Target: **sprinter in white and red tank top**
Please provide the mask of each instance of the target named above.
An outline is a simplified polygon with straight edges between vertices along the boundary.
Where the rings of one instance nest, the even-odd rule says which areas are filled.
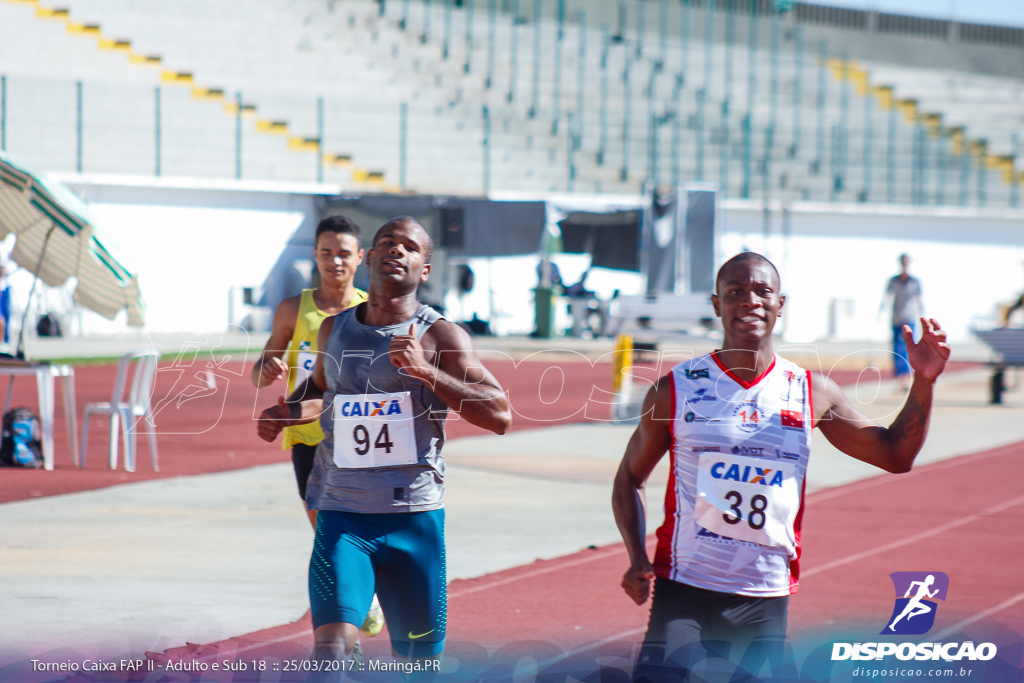
[[[934,383],[951,353],[936,320],[922,320],[923,336],[915,345],[908,327],[904,330],[914,378],[906,403],[891,426],[884,429],[852,406],[835,383],[773,354],[771,333],[785,303],[777,270],[764,256],[746,251],[727,261],[719,271],[712,302],[725,330],[722,349],[674,367],[645,397],[642,420],[630,441],[614,482],[613,509],[632,563],[622,579],[623,590],[639,605],[654,591],[650,621],[634,674],[637,679],[677,678],[707,656],[722,656],[756,677],[766,657],[778,662],[785,636],[788,596],[797,591],[804,481],[814,426],[842,452],[892,473],[909,472],[926,436]],[[653,565],[645,549],[645,481],[665,453],[671,454],[671,474],[665,498],[665,521],[659,532]]]

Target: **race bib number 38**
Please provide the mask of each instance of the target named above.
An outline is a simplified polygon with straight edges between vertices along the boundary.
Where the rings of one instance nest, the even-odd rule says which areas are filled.
[[[409,391],[389,394],[336,395],[334,400],[333,409],[334,461],[338,468],[366,468],[395,466],[415,464],[418,460],[411,399]]]
[[[720,535],[768,546],[787,548],[791,556],[795,554],[795,542],[793,526],[800,502],[794,464],[789,462],[717,453],[703,453],[700,458],[697,482],[697,498],[695,506],[695,520],[701,527]]]

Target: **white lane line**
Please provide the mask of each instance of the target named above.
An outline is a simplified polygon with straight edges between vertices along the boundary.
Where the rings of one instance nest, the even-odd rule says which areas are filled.
[[[802,577],[809,577],[819,573],[869,557],[905,546],[946,532],[950,530],[976,521],[1024,503],[1024,496],[1019,496],[1011,500],[988,508],[977,513],[940,525],[929,530],[894,541],[874,548],[870,550],[849,555],[815,567],[803,573]]]
[[[1024,599],[1024,591],[1000,603],[952,626],[937,634],[934,638],[936,641],[940,641],[958,632],[967,626],[999,612],[1016,604]]]

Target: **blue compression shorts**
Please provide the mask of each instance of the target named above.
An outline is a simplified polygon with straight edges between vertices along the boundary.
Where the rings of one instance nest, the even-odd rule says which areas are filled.
[[[423,512],[383,514],[364,514],[336,511],[320,511],[317,516],[317,526],[309,573],[309,590],[314,628],[331,623],[347,623],[361,627],[376,592],[384,613],[393,649],[398,655],[414,658],[435,657],[444,650],[447,613],[446,573],[444,539],[444,510]]]

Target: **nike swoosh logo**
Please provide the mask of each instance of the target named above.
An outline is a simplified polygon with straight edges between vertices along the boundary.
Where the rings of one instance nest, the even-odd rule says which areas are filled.
[[[415,640],[426,636],[434,632],[434,629],[426,632],[418,635],[414,635],[411,631],[408,634],[408,638],[411,640]]]

